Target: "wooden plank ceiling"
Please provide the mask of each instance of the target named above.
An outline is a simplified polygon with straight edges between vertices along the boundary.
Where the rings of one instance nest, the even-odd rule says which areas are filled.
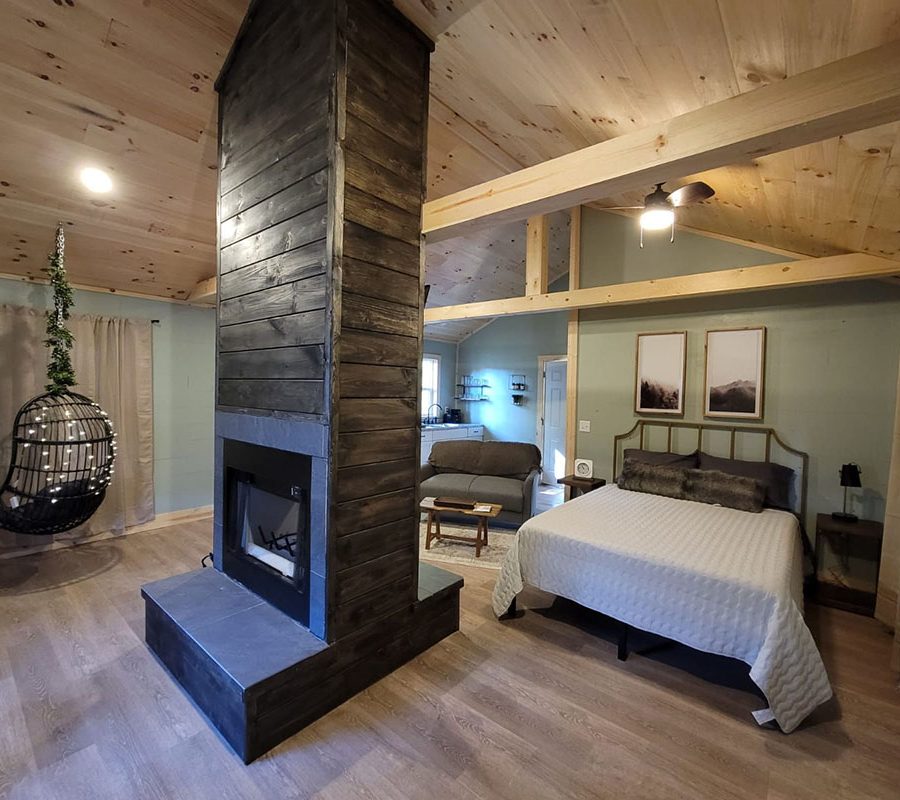
[[[37,275],[45,265],[57,220],[66,223],[69,272],[72,282],[174,298],[185,298],[200,279],[210,275],[215,265],[216,99],[212,84],[244,14],[247,0],[156,0],[142,3],[111,0],[6,0],[0,3],[0,221],[0,272]],[[78,175],[83,166],[97,166],[109,172],[116,186],[109,195],[92,195],[81,186]]]
[[[508,224],[480,231],[472,235],[429,245],[426,250],[426,278],[431,284],[428,307],[465,304],[488,299],[497,299],[522,295],[525,289],[525,273],[526,227],[524,222]],[[549,279],[550,285],[568,272],[569,258],[569,213],[550,214]],[[459,341],[486,325],[486,320],[447,321],[426,326],[426,337],[453,341]]]
[[[4,0],[0,10],[0,212],[0,273],[40,274],[57,218],[70,223],[69,264],[75,282],[181,299],[214,270],[215,96],[211,85],[245,10],[247,0],[159,0],[127,4],[112,0]],[[652,0],[395,0],[396,5],[438,41],[433,59],[428,194],[433,198],[900,38],[900,0],[686,0],[676,3]],[[680,211],[679,221],[694,228],[817,257],[858,250],[900,261],[900,126],[893,124],[698,175],[718,190],[713,200]],[[427,248],[427,280],[435,286],[429,306],[494,299],[522,292],[524,224],[466,240],[448,240]],[[111,171],[117,189],[107,197],[86,195],[77,180],[78,167],[90,162]],[[639,202],[639,194],[596,199],[607,206]],[[472,327],[447,328],[428,332],[458,339]]]

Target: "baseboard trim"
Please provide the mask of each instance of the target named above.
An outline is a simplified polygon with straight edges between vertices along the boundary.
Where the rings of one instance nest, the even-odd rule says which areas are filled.
[[[134,534],[151,532],[179,524],[184,524],[209,519],[213,513],[212,505],[173,511],[156,515],[153,520],[126,528],[122,531],[109,531],[87,538],[75,540],[57,540],[44,545],[13,547],[0,551],[0,560],[9,559],[57,550],[83,546],[106,540],[120,538]]]

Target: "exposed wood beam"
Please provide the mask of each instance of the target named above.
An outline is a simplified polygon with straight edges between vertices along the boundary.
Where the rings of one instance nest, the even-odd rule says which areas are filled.
[[[529,218],[526,226],[525,295],[547,294],[548,289],[549,251],[549,218],[543,215]]]
[[[577,396],[578,374],[579,324],[579,312],[574,310],[569,312],[567,328],[567,384],[566,388],[567,404],[566,429],[566,474],[573,474],[577,440]],[[579,206],[570,210],[569,275],[569,291],[580,289],[581,241],[581,207]],[[567,494],[571,497],[571,487],[566,487]]]
[[[898,274],[900,266],[897,262],[865,254],[852,253],[842,255],[656,279],[460,305],[431,308],[425,311],[425,324],[451,320],[492,317],[648,303],[863,279],[881,278]]]
[[[462,234],[477,227],[549,213],[665,181],[884,124],[900,119],[900,48],[893,42],[693,111],[426,203],[423,215],[423,230],[431,242]]]
[[[179,305],[208,306],[208,303],[197,302],[190,299],[182,299],[118,289],[70,282],[70,286],[75,290],[133,298],[152,302],[169,303]],[[49,285],[50,281],[46,278],[12,273],[0,273],[0,279],[39,285]]]
[[[217,290],[217,276],[213,276],[199,281],[189,295],[189,301],[197,303],[214,303],[216,298]]]

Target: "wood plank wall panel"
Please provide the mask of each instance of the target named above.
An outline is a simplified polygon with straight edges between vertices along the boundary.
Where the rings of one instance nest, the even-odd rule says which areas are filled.
[[[226,300],[263,289],[325,273],[328,265],[327,244],[324,239],[220,276],[218,286],[218,295],[220,300]]]
[[[323,339],[323,332],[326,322],[325,310],[320,310],[242,324],[238,324],[220,328],[218,338],[219,354],[232,352],[249,351],[270,348],[288,348],[318,343]]]
[[[263,3],[230,62],[221,86],[218,312],[218,405],[227,409],[318,416],[330,427],[330,512],[326,546],[327,634],[330,641],[350,634],[357,627],[412,603],[416,596],[418,536],[417,491],[420,434],[418,405],[422,344],[421,221],[424,187],[430,46],[386,0],[289,0]]]
[[[419,416],[419,405],[418,398],[354,399],[341,398],[339,406],[339,414],[341,435],[362,431],[393,430],[416,427]]]
[[[218,369],[218,403],[219,407],[323,415],[327,413],[329,268],[328,211],[333,144],[329,116],[335,46],[336,5],[328,0],[292,1],[259,3],[220,84],[220,117]]]
[[[327,95],[310,99],[309,103],[291,108],[280,124],[269,137],[263,139],[240,154],[228,154],[224,149],[220,156],[220,190],[226,198],[238,188],[262,173],[268,167],[296,151],[318,132],[327,130],[327,124],[329,104]]]
[[[412,367],[416,367],[418,362],[418,338],[409,336],[399,336],[351,329],[343,330],[342,341],[342,357],[347,363]]]
[[[344,213],[343,242],[336,490],[336,579],[333,625],[338,634],[351,630],[365,616],[389,613],[415,598],[414,568],[418,550],[418,518],[416,507],[420,434],[418,415],[421,350],[421,278],[420,223],[424,189],[424,161],[428,90],[428,53],[422,42],[401,23],[394,24],[377,0],[350,3],[347,36],[346,126],[341,146],[344,166]]]
[[[313,125],[309,131],[309,138],[300,139],[297,149],[267,167],[232,190],[222,195],[220,206],[221,219],[225,221],[242,211],[276,194],[293,183],[326,168],[328,164],[327,129],[327,117],[312,118]]]

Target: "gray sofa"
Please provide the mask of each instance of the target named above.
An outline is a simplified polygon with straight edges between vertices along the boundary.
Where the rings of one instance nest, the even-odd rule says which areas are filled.
[[[428,461],[421,467],[419,493],[420,498],[446,496],[502,504],[503,510],[496,521],[518,527],[533,515],[536,489],[539,482],[541,459],[540,450],[533,444],[513,442],[485,442],[469,440],[438,441],[433,445]],[[461,515],[441,514],[446,519],[466,519]]]

